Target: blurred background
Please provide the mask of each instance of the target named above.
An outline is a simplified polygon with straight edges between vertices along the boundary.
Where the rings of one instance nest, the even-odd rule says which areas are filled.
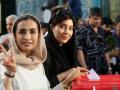
[[[5,24],[5,19],[8,15],[13,14],[19,15],[28,14],[28,13],[31,14],[35,15],[41,22],[49,23],[48,22],[51,15],[50,11],[51,9],[52,8],[58,5],[63,5],[68,4],[71,9],[72,13],[75,18],[78,18],[87,19],[88,15],[89,8],[94,7],[100,7],[102,9],[103,13],[104,16],[109,17],[114,21],[114,19],[119,13],[120,15],[120,0],[0,0],[0,34],[4,34],[7,33],[6,27]]]

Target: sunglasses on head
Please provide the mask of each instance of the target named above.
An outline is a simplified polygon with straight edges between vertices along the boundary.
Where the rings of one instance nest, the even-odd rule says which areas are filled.
[[[65,8],[63,9],[57,10],[57,11],[50,20],[49,24],[50,23],[51,24],[54,19],[60,17],[67,17],[68,16],[72,18],[72,16],[70,12],[67,8]]]

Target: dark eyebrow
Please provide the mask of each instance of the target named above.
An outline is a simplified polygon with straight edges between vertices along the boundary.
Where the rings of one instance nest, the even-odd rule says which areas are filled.
[[[18,29],[21,30],[27,30],[23,28],[20,28],[22,29]]]
[[[66,26],[66,23],[65,25],[62,21],[59,25],[63,25]],[[71,26],[69,27],[73,27],[75,26]]]

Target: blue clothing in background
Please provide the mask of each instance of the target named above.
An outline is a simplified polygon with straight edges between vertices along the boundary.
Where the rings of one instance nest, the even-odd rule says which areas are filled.
[[[68,0],[69,5],[72,12],[73,17],[77,18],[75,19],[81,18],[82,14],[81,7],[81,1],[79,0]]]

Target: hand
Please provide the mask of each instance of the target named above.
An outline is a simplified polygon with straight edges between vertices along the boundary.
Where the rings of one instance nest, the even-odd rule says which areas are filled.
[[[88,69],[87,65],[84,65],[83,68]]]
[[[7,52],[3,45],[0,44],[0,54],[1,52],[6,53]]]
[[[84,68],[78,67],[73,70],[72,71],[66,78],[62,83],[64,84],[62,85],[69,85],[72,81],[73,80],[78,77],[80,76],[87,75],[88,74],[88,70]]]
[[[3,44],[7,44],[8,45],[10,41],[9,42],[9,38],[5,38],[5,41],[4,39]]]
[[[89,72],[90,71],[85,68],[78,67],[76,68],[80,71],[80,75],[87,75]]]
[[[0,45],[0,52],[3,52],[5,54],[5,58],[4,59],[3,64],[9,73],[15,73],[16,71],[16,64],[12,50],[11,52],[11,56],[9,55],[8,54],[6,50],[3,46],[4,45]]]
[[[7,70],[7,72],[8,72],[13,75],[14,73],[15,75],[16,69],[16,63],[13,57],[8,55],[5,57],[5,61],[4,59],[3,64]]]

